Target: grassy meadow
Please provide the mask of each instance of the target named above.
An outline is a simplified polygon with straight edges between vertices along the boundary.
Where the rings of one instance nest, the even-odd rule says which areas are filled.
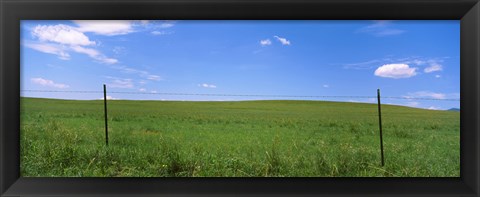
[[[104,115],[103,100],[82,101],[30,98],[21,98],[21,176],[28,177],[456,177],[460,176],[460,112],[428,110],[382,104],[382,115],[385,158],[385,166],[381,167],[377,104],[316,101],[253,101],[219,102],[152,101],[108,100],[109,147],[105,145]]]

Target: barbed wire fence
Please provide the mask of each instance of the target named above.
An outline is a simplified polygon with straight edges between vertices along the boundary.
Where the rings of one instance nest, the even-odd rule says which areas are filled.
[[[119,94],[142,95],[157,95],[180,96],[206,96],[215,97],[213,96],[222,97],[256,97],[279,98],[337,98],[352,99],[356,98],[363,99],[376,99],[378,96],[356,96],[334,95],[279,95],[257,94],[219,94],[197,93],[186,93],[164,92],[137,92],[115,91],[110,91],[107,93]],[[444,98],[415,97],[403,96],[404,97],[396,96],[382,96],[382,99],[390,99],[413,100],[422,100],[445,101],[460,101],[460,99]],[[82,93],[91,94],[103,94],[103,91],[98,91],[80,90],[76,91],[56,90],[30,90],[21,90],[21,92],[32,92],[55,93],[75,93],[84,94]]]
[[[207,93],[195,93],[161,92],[137,92],[115,91],[109,91],[108,94],[118,94],[141,95],[153,95],[176,96],[194,96],[217,97],[246,97],[279,98],[308,98],[312,99],[316,98],[331,99],[335,98],[340,99],[371,99],[373,104],[376,99],[378,107],[379,128],[381,160],[381,165],[384,166],[384,158],[383,141],[381,113],[381,103],[380,98],[385,99],[414,100],[439,101],[460,101],[460,99],[446,98],[429,98],[425,97],[395,96],[384,96],[380,97],[380,91],[381,90],[377,89],[377,96],[356,96],[334,95],[282,95],[260,94],[229,94]],[[105,128],[105,142],[108,147],[108,131],[107,98],[107,94],[106,87],[104,84],[103,87],[104,91],[76,90],[32,90],[28,89],[19,91],[24,92],[51,93],[63,93],[86,94],[103,94],[104,106]]]

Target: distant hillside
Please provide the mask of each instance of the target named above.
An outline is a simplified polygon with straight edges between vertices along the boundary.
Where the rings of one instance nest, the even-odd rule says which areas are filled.
[[[448,111],[460,111],[460,109],[458,108],[450,108],[452,109],[448,109]]]

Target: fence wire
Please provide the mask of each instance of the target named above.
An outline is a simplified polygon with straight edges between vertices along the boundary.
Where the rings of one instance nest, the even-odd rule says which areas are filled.
[[[264,97],[287,98],[345,98],[349,99],[356,98],[377,98],[377,96],[344,96],[338,95],[340,96],[322,95],[276,95],[254,94],[218,94],[196,93],[183,93],[161,92],[135,92],[113,91],[108,91],[107,94],[129,94],[136,95],[134,94],[153,95],[158,95],[181,96],[208,96],[231,97]],[[440,98],[411,97],[386,96],[381,96],[382,99],[392,99],[415,100],[425,100],[446,101],[460,101],[460,99]],[[57,93],[103,93],[103,91],[90,91],[86,90],[82,91],[52,90],[20,90],[23,92],[34,92]]]

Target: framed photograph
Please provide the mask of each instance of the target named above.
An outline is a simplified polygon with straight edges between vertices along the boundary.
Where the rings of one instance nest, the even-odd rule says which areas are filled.
[[[480,6],[478,0],[464,1],[286,1],[111,1],[105,0],[83,1],[5,1],[1,2],[1,98],[0,195],[5,196],[48,196],[52,195],[81,196],[116,195],[139,196],[146,195],[169,196],[233,195],[248,196],[266,195],[307,196],[420,196],[425,195],[478,196],[480,192],[479,172],[478,117]]]

